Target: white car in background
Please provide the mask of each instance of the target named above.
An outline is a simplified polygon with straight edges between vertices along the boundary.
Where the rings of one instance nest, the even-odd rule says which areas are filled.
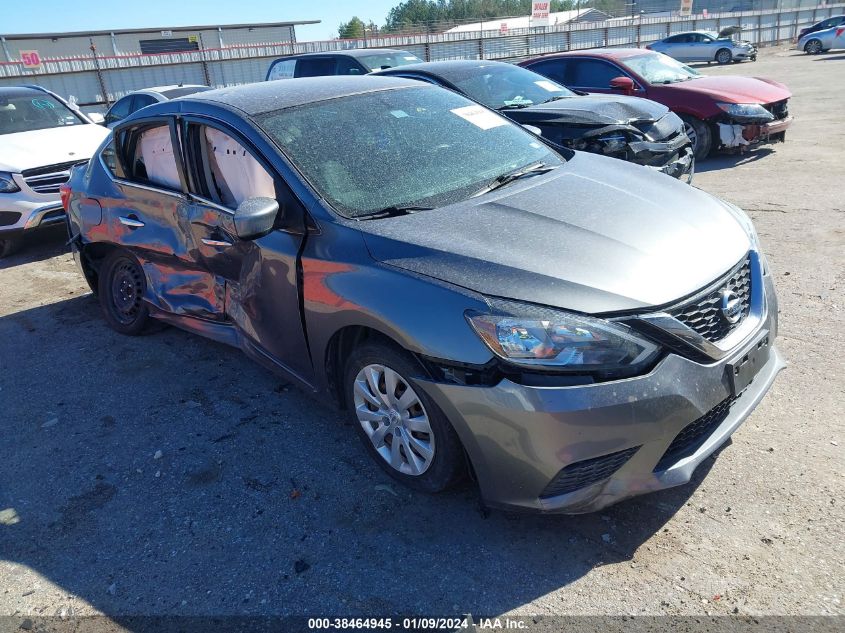
[[[7,256],[17,249],[25,232],[65,222],[65,214],[60,198],[60,186],[68,180],[71,168],[78,163],[86,163],[109,133],[107,129],[97,124],[102,122],[102,115],[86,115],[55,94],[39,86],[22,86],[18,87],[0,87],[0,258]]]
[[[203,85],[180,85],[158,86],[129,93],[117,101],[110,107],[105,116],[105,125],[111,129],[122,120],[143,107],[157,103],[200,92],[211,90],[211,87]]]
[[[757,49],[753,42],[734,40],[733,36],[741,31],[741,27],[733,26],[723,29],[718,33],[710,31],[693,31],[675,34],[646,46],[647,49],[665,54],[679,61],[688,62],[716,62],[720,64],[725,64],[747,60],[756,61]]]
[[[802,50],[809,54],[818,54],[833,49],[845,49],[845,24],[806,34],[799,39],[797,45],[797,50]]]

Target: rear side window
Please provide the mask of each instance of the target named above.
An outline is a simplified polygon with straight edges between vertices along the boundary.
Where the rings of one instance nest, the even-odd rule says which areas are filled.
[[[569,66],[569,61],[560,59],[562,60],[554,60],[542,61],[531,65],[529,69],[556,81],[561,84],[566,85],[570,83],[566,77]]]
[[[176,191],[181,191],[181,187],[176,155],[174,151],[170,125],[164,123],[139,126],[121,133],[121,143],[123,147],[123,156],[126,169],[126,178],[131,181]]]
[[[574,62],[571,74],[572,76],[569,83],[574,87],[600,89],[609,89],[611,80],[624,74],[621,70],[609,63],[600,60],[584,59],[580,59]]]
[[[101,159],[103,164],[112,175],[117,175],[119,167],[118,165],[114,140],[111,140],[103,149],[100,154]]]
[[[156,103],[156,99],[150,95],[144,94],[135,95],[132,103],[131,112],[133,113],[142,108],[152,104]]]
[[[130,109],[134,96],[126,96],[117,101],[108,112],[105,118],[105,123],[108,124],[119,121],[127,117],[130,113]]]
[[[314,59],[306,58],[298,59],[294,77],[309,77],[333,75],[335,74],[337,63],[334,58],[318,58]]]
[[[269,71],[267,79],[268,81],[273,80],[293,78],[297,60],[293,59],[287,60],[280,60],[273,63]]]

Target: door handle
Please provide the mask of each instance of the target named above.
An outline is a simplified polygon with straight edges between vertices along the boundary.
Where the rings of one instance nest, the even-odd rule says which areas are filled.
[[[143,222],[134,217],[130,217],[120,216],[119,219],[120,223],[131,228],[138,228],[146,226]]]
[[[225,248],[226,247],[233,246],[231,242],[224,240],[213,239],[207,238],[202,238],[202,243],[208,246]]]

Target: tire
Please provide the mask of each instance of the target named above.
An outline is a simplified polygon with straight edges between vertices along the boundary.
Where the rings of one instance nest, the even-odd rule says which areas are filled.
[[[709,124],[697,118],[687,114],[679,114],[680,118],[683,120],[686,132],[693,144],[693,150],[696,161],[700,161],[706,158],[709,154],[713,146],[712,140],[713,136],[712,130]]]
[[[732,60],[732,54],[730,50],[726,48],[723,48],[718,50],[715,56],[715,60],[718,64],[722,65],[729,64]]]
[[[118,249],[110,253],[103,262],[99,272],[98,285],[98,297],[105,320],[110,327],[119,333],[132,336],[141,334],[150,324],[149,310],[143,299],[146,288],[146,280],[143,270],[135,257],[126,251]]]
[[[805,44],[804,49],[805,53],[810,54],[819,54],[823,51],[823,47],[822,42],[818,39],[811,39]]]
[[[462,479],[465,473],[465,462],[462,445],[455,431],[441,410],[413,380],[421,371],[415,360],[405,352],[380,341],[368,341],[353,351],[347,360],[344,375],[344,393],[352,421],[369,454],[391,477],[410,488],[430,493],[436,493],[447,489]]]
[[[19,250],[21,243],[21,238],[4,238],[0,240],[0,259],[10,256]]]

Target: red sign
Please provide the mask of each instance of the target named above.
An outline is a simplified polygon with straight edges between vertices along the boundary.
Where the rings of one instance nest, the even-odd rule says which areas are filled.
[[[509,29],[508,24],[507,22],[501,22],[499,32],[500,30],[500,34],[507,34]]]
[[[37,69],[41,68],[42,62],[37,51],[33,50],[21,50],[19,52],[24,69]]]

